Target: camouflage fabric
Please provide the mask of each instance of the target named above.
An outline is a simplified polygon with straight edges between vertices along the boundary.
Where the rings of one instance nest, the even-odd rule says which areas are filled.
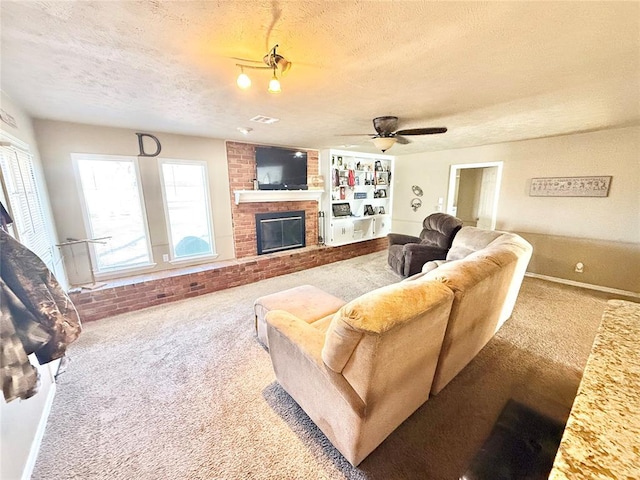
[[[41,259],[0,228],[0,297],[1,379],[4,397],[7,402],[17,398],[28,398],[37,392],[38,380],[37,370],[29,363],[28,355],[34,352],[41,365],[64,356],[67,346],[79,337],[81,330],[81,323],[74,305]]]

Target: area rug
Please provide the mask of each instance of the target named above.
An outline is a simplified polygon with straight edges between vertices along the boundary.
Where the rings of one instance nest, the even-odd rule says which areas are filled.
[[[523,404],[510,399],[498,418],[488,438],[474,458],[468,470],[460,478],[464,480],[544,480],[548,478],[561,440],[564,427],[563,423],[541,414]]]
[[[33,476],[39,480],[86,479],[455,479],[465,471],[490,432],[508,398],[523,402],[548,416],[562,420],[569,412],[606,300],[587,291],[529,278],[525,279],[513,315],[474,360],[438,395],[428,400],[356,468],[351,467],[275,380],[268,352],[256,341],[252,305],[257,297],[307,283],[347,300],[400,279],[386,265],[385,251],[190,299],[88,323],[78,341],[69,348],[71,362],[58,380],[58,388]]]

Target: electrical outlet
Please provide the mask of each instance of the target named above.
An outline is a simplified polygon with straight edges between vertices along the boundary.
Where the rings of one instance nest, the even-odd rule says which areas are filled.
[[[584,264],[581,262],[577,262],[575,266],[575,272],[579,273],[583,273],[584,271]]]
[[[163,254],[162,258],[164,262],[169,262],[169,255],[167,254]]]

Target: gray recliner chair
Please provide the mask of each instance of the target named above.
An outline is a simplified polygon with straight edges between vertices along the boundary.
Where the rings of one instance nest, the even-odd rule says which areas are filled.
[[[389,246],[388,257],[388,263],[396,273],[406,278],[421,271],[423,265],[428,261],[445,259],[455,236],[462,226],[462,221],[454,216],[442,213],[434,213],[425,218],[423,222],[423,229],[418,237],[402,234],[388,233]]]

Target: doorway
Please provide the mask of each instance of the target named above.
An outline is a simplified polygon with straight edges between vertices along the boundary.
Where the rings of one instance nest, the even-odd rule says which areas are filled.
[[[502,172],[503,162],[487,162],[483,163],[452,165],[450,173],[447,207],[447,213],[461,219],[464,226],[471,226],[491,230],[495,229],[497,218],[497,210]]]

